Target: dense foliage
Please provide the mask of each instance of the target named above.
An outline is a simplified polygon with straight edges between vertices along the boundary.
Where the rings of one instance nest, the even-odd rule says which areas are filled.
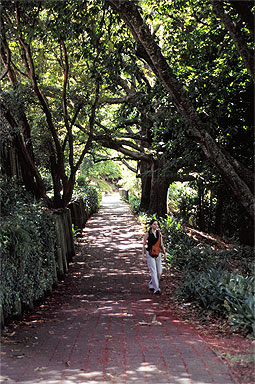
[[[204,311],[213,312],[222,317],[227,319],[234,329],[239,329],[246,333],[255,334],[254,322],[255,318],[254,308],[255,304],[255,299],[254,276],[246,277],[211,267],[199,273],[195,272],[185,272],[182,285],[179,290],[180,297],[186,302],[191,302],[197,305]]]
[[[162,225],[165,236],[165,246],[169,254],[168,261],[170,268],[182,270],[183,276],[182,282],[179,292],[179,296],[186,302],[191,302],[199,306],[203,311],[212,312],[226,318],[234,328],[238,328],[246,333],[250,333],[254,332],[254,322],[255,318],[254,303],[255,296],[253,275],[254,269],[253,248],[249,247],[237,246],[233,249],[222,251],[213,251],[211,247],[199,244],[189,237],[180,224],[171,218],[162,221]]]
[[[201,243],[189,236],[186,229],[177,219],[172,216],[165,218],[158,218],[159,223],[164,239],[164,243],[167,254],[167,266],[172,269],[174,274],[178,270],[182,275],[182,281],[177,292],[180,301],[187,303],[191,303],[196,306],[201,313],[212,313],[230,323],[234,329],[238,329],[247,334],[254,334],[255,306],[254,272],[255,268],[253,248],[248,246],[240,246],[236,244],[228,249],[222,250],[214,250],[210,245],[206,246],[201,240]],[[140,221],[144,223],[146,227],[151,217],[143,213],[139,213]],[[131,208],[135,206],[131,204]]]
[[[99,208],[101,203],[102,195],[101,190],[96,187],[97,186],[90,185],[83,183],[83,179],[78,178],[77,182],[77,186],[75,186],[75,189],[73,195],[73,201],[79,200],[82,199],[84,203],[87,215],[89,217],[99,210]]]
[[[215,218],[215,227],[225,228],[226,222],[222,219],[227,208],[231,211],[233,206],[237,217],[246,209],[237,225],[251,229],[251,224],[245,216],[252,210],[252,179],[253,93],[253,81],[248,64],[241,54],[247,51],[253,57],[253,44],[249,26],[242,13],[238,13],[233,4],[223,0],[223,8],[214,8],[214,1],[174,0],[170,2],[153,0],[135,1],[94,0],[57,2],[53,1],[3,1],[1,61],[3,65],[1,103],[11,131],[21,137],[16,137],[16,144],[23,155],[22,164],[29,177],[25,178],[26,186],[47,200],[47,204],[55,207],[67,205],[71,197],[77,173],[84,159],[92,155],[96,161],[105,161],[109,155],[105,148],[111,148],[115,153],[115,159],[139,162],[134,169],[141,179],[141,206],[151,213],[156,212],[161,215],[166,212],[166,198],[169,185],[175,181],[193,181],[198,193],[196,221],[202,228],[208,220],[208,201],[202,197],[210,194],[210,211]],[[242,50],[233,36],[228,24],[222,22],[219,11],[233,22],[238,21],[238,36],[242,36]],[[51,173],[51,182],[55,192],[49,201],[41,171]],[[139,20],[147,34],[143,40],[136,25],[125,24],[121,19],[128,20],[126,12],[133,16],[132,22]],[[247,16],[253,17],[251,6],[247,10]],[[164,61],[166,71],[161,71],[161,65]],[[151,48],[156,49],[156,55],[152,53]],[[165,72],[168,76],[163,81]]]
[[[26,193],[23,188],[17,188],[12,185],[10,180],[6,181],[1,180],[1,196],[2,212],[0,236],[1,244],[1,281],[0,286],[1,302],[4,312],[5,319],[19,313],[21,306],[30,306],[36,301],[44,297],[45,293],[51,291],[53,284],[56,280],[55,250],[56,240],[55,228],[52,216],[38,203],[34,203],[33,198]]]
[[[245,213],[242,208],[229,193],[224,185],[217,180],[206,181],[198,178],[196,181],[185,183],[173,183],[169,189],[169,211],[182,223],[209,233],[213,233],[222,236],[233,239],[235,241],[252,246],[254,244],[253,221]]]
[[[1,269],[0,300],[5,320],[21,314],[21,309],[30,308],[35,303],[44,298],[44,296],[51,292],[52,287],[57,280],[58,272],[58,265],[56,262],[56,247],[57,243],[56,226],[54,216],[45,206],[42,202],[35,202],[34,197],[26,192],[23,186],[15,186],[10,179],[1,179],[1,225],[0,232],[1,254]],[[101,194],[96,188],[86,185],[81,185],[76,191],[74,198],[83,200],[87,218],[97,211],[100,205],[101,199]]]
[[[214,265],[215,252],[196,244],[184,234],[181,224],[188,224],[205,231],[227,236],[245,244],[254,244],[254,183],[253,164],[254,106],[254,24],[254,8],[248,5],[243,13],[236,7],[234,1],[162,0],[108,0],[26,1],[2,0],[1,17],[1,45],[0,56],[2,65],[0,101],[6,141],[11,140],[18,156],[25,186],[38,198],[43,198],[49,208],[66,207],[72,199],[84,198],[89,212],[97,210],[100,199],[96,190],[86,187],[91,182],[107,190],[109,181],[132,190],[131,203],[136,211],[140,210],[163,217],[162,221],[171,265],[177,268],[186,268],[188,273],[197,272],[203,282],[209,279],[206,269]],[[28,255],[34,255],[31,232],[33,227],[39,234],[43,220],[40,215],[48,215],[43,210],[36,216],[36,209],[13,191],[3,195],[4,233],[4,249],[23,249],[25,237],[29,247]],[[119,161],[133,171],[138,179],[119,182],[120,172],[106,159]],[[19,205],[18,215],[8,214],[9,204],[14,208]],[[231,285],[235,277],[224,274],[224,283]],[[223,308],[235,311],[227,297]],[[38,253],[43,252],[44,236],[38,243]],[[74,191],[77,176],[80,193]],[[217,281],[222,285],[222,276],[213,271],[218,276]],[[168,207],[174,218],[166,215]],[[183,183],[178,191],[175,182]],[[239,248],[244,260],[247,254]],[[31,225],[32,215],[37,225]]]

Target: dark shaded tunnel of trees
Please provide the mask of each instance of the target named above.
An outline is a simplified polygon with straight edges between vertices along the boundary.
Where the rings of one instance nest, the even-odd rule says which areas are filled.
[[[184,0],[161,1],[146,0],[142,1],[116,0],[19,1],[3,0],[1,7],[1,90],[0,94],[1,112],[1,146],[3,174],[17,177],[36,198],[43,199],[49,209],[66,208],[71,201],[77,176],[87,159],[92,159],[93,164],[110,160],[124,164],[135,173],[140,182],[140,209],[162,217],[171,209],[171,196],[169,187],[176,182],[182,182],[196,190],[196,197],[183,198],[178,212],[187,222],[191,214],[196,227],[202,230],[236,238],[244,244],[253,244],[254,194],[253,151],[254,117],[254,9],[252,1]]]

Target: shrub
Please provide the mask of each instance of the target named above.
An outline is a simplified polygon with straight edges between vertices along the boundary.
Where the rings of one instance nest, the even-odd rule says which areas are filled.
[[[240,274],[245,275],[254,275],[255,267],[254,248],[249,246],[238,246],[238,245],[230,249],[215,251],[215,256],[218,261],[219,265],[226,270],[230,271],[235,271]]]
[[[132,194],[129,194],[129,201],[128,201],[132,212],[137,213],[139,212],[140,204],[140,198]]]
[[[255,318],[254,307],[255,303],[254,292],[254,277],[245,277],[231,273],[218,269],[209,269],[198,274],[194,272],[187,272],[184,276],[183,282],[178,292],[179,296],[184,300],[200,306],[203,311],[211,311],[227,318],[229,322],[235,329],[238,328],[247,333],[254,332],[254,324]]]
[[[95,186],[84,184],[82,185],[76,186],[73,194],[72,199],[73,201],[81,199],[83,199],[88,215],[89,216],[90,216],[96,212],[97,212],[99,208],[101,203],[102,195],[101,191]]]
[[[168,264],[173,268],[183,271],[183,276],[182,283],[177,293],[180,298],[186,302],[190,302],[200,307],[202,312],[210,311],[225,318],[231,324],[234,329],[239,329],[247,333],[255,332],[255,318],[254,309],[255,305],[254,290],[254,278],[252,277],[254,270],[254,251],[252,247],[246,246],[235,246],[234,248],[217,251],[212,250],[211,247],[199,244],[186,234],[185,230],[182,225],[176,218],[169,216],[163,219],[155,216],[139,212],[139,219],[144,225],[154,218],[158,220],[164,239],[164,243],[168,256]]]
[[[44,296],[45,292],[51,290],[54,278],[56,273],[55,268],[55,228],[52,217],[41,205],[29,201],[29,196],[25,194],[23,189],[13,187],[8,180],[8,187],[4,181],[1,185],[1,190],[9,190],[9,199],[5,200],[6,194],[1,194],[2,202],[5,208],[5,215],[2,219],[0,231],[1,251],[1,273],[0,294],[5,318],[11,317],[17,313],[19,307],[28,305]]]
[[[160,220],[161,229],[164,237],[164,243],[166,250],[168,254],[168,261],[171,267],[178,269],[198,270],[202,270],[204,267],[214,263],[214,259],[212,251],[210,247],[205,247],[197,244],[192,238],[187,235],[180,222],[173,217],[167,217],[166,219]]]
[[[204,271],[198,274],[195,272],[186,272],[184,275],[182,284],[178,291],[179,296],[186,301],[199,305],[202,309],[204,311],[210,310],[217,313],[222,313],[224,306],[225,295],[222,290],[221,284],[218,283],[222,280],[222,270],[209,269],[208,271]]]
[[[76,185],[79,187],[77,188],[81,187],[85,187],[88,186],[87,180],[86,176],[82,175],[78,175],[76,179]]]
[[[2,219],[0,231],[1,253],[1,271],[0,294],[0,301],[5,319],[11,318],[16,315],[20,314],[22,307],[30,306],[35,302],[44,297],[45,293],[50,292],[56,279],[57,268],[55,260],[56,236],[56,230],[53,217],[41,203],[35,203],[33,198],[25,191],[24,187],[14,186],[11,180],[1,180],[0,187],[1,191],[2,215]],[[89,216],[98,210],[101,199],[101,195],[95,187],[86,185],[80,187],[75,197],[83,199]]]
[[[11,180],[7,179],[0,178],[0,189],[1,211],[1,216],[3,217],[7,216],[14,210],[18,210],[20,206],[21,210],[23,206],[25,203],[25,205],[33,203],[33,199],[31,195],[26,191],[24,186],[14,186],[13,182]]]
[[[234,329],[239,328],[250,334],[252,331],[255,335],[255,294],[254,277],[246,277],[239,275],[228,274],[228,279],[223,286],[226,294],[225,299],[224,305],[228,319],[228,320]]]

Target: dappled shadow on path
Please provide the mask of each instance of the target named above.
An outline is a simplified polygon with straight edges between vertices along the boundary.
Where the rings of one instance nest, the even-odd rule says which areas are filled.
[[[82,254],[86,261],[86,265],[90,266],[89,272],[83,276],[87,281],[89,290],[96,290],[100,292],[123,294],[133,291],[133,293],[142,291],[147,295],[147,288],[145,284],[145,278],[144,274],[147,273],[144,261],[141,257],[142,249],[142,242],[143,234],[140,227],[135,221],[133,216],[127,208],[126,204],[119,200],[116,201],[116,196],[108,196],[105,200],[97,216],[89,221],[85,229],[83,238],[80,243],[83,247]]]

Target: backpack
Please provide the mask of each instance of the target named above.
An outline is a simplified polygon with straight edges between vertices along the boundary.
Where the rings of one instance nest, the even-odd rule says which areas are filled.
[[[159,254],[161,250],[160,244],[161,242],[161,236],[159,232],[159,237],[156,243],[153,245],[152,246],[151,250],[149,250],[149,255],[154,258],[158,257]]]

